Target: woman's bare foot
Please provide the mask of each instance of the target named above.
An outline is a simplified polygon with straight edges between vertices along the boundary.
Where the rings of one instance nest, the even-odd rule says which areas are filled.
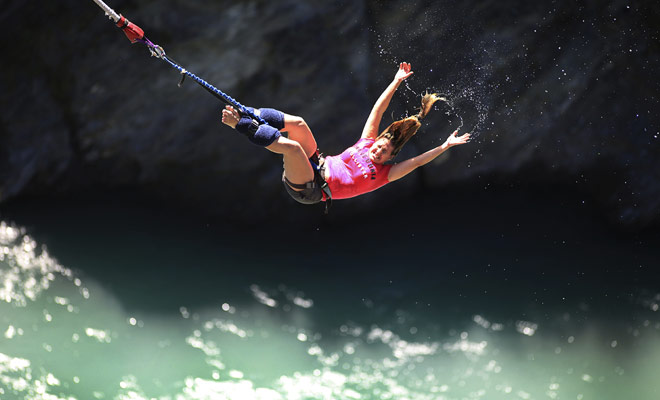
[[[222,122],[232,128],[235,128],[237,124],[240,120],[240,115],[232,106],[228,105],[222,111]]]

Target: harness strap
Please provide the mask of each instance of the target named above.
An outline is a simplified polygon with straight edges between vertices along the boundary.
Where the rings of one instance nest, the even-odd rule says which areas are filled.
[[[332,204],[332,195],[328,185],[320,172],[319,174],[318,174],[320,178],[318,178],[322,181],[321,188],[324,193],[325,193],[326,197],[325,207],[324,214],[327,215]],[[321,171],[325,170],[322,166]]]
[[[304,184],[299,184],[293,183],[285,176],[284,175],[284,179],[287,184],[291,187],[295,189],[299,189],[302,190],[307,189],[311,189],[315,188],[318,184],[314,181],[311,181]]]
[[[320,187],[326,197],[325,207],[324,214],[327,215],[332,204],[332,194],[327,183],[324,178],[325,164],[325,159],[319,151],[318,148],[315,153],[310,158],[310,163],[314,170],[315,177],[315,181]]]

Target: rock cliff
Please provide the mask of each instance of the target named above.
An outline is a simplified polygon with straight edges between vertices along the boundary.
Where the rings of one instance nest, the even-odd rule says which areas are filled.
[[[433,1],[226,1],[115,1],[108,4],[142,27],[150,39],[164,47],[168,55],[246,105],[272,107],[305,117],[324,153],[335,154],[356,141],[374,101],[391,80],[399,61],[411,61],[415,74],[398,91],[382,124],[414,111],[421,93],[429,89],[445,94],[449,102],[439,105],[398,159],[440,144],[455,127],[476,133],[475,142],[450,151],[412,177],[342,206],[344,213],[359,212],[374,202],[405,201],[410,190],[440,188],[456,182],[487,190],[490,184],[556,186],[582,193],[590,203],[604,208],[613,221],[636,227],[658,222],[660,211],[659,102],[660,8],[656,3],[603,2]],[[64,194],[92,188],[106,190],[135,187],[162,198],[222,216],[244,219],[283,218],[301,212],[280,186],[281,158],[253,145],[218,121],[221,104],[190,80],[178,89],[178,73],[165,63],[150,57],[143,45],[131,45],[92,1],[66,0],[41,4],[13,2],[0,13],[4,60],[0,84],[2,112],[0,127],[0,201],[28,195]]]

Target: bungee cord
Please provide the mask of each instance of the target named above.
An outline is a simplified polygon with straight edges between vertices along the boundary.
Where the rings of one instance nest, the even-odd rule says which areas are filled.
[[[145,35],[143,29],[131,22],[122,15],[116,12],[101,0],[93,0],[117,26],[122,29],[127,38],[133,43],[141,43],[147,46],[152,56],[165,61],[174,68],[178,70],[181,75],[181,79],[177,85],[181,88],[186,76],[193,80],[215,97],[229,105],[233,106],[240,114],[248,116],[260,124],[268,124],[265,120],[259,116],[230,96],[198,76],[184,68],[167,55],[162,47],[150,41]]]

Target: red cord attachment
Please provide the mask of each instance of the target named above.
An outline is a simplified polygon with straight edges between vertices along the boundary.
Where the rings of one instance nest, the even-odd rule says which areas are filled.
[[[144,31],[138,26],[132,23],[121,14],[119,19],[116,24],[120,28],[121,28],[126,36],[133,44],[144,37]]]

